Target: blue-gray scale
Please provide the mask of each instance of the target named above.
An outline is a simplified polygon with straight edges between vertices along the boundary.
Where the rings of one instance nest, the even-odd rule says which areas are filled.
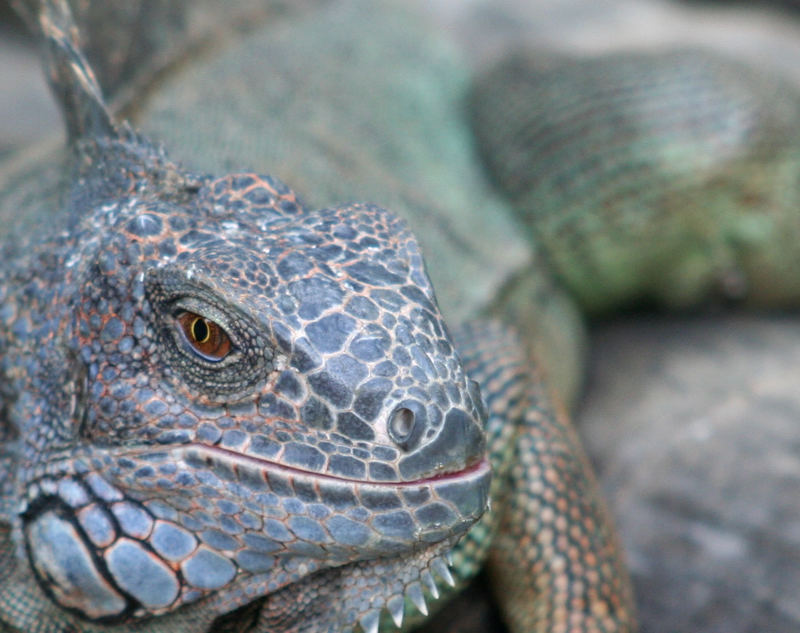
[[[197,539],[187,530],[168,522],[160,522],[156,524],[149,542],[157,553],[164,559],[175,562],[181,561],[193,551],[197,545]]]
[[[174,573],[166,564],[146,550],[140,543],[126,539],[121,539],[104,554],[108,569],[120,588],[126,591],[144,605],[152,608],[167,607],[178,597],[179,585]]]
[[[72,507],[76,508],[85,505],[90,501],[85,487],[71,478],[65,478],[59,482],[58,489],[58,494],[63,501]]]
[[[275,568],[276,560],[274,556],[270,556],[260,552],[252,550],[243,550],[236,555],[236,561],[241,568],[247,571],[255,573],[265,572]]]
[[[40,561],[46,561],[46,568],[39,570],[55,578],[67,578],[67,588],[74,589],[77,594],[84,596],[80,604],[71,605],[102,616],[112,615],[122,612],[127,605],[125,599],[112,589],[100,575],[95,566],[90,554],[81,537],[70,523],[61,519],[51,510],[41,515],[28,529],[28,538],[29,546],[43,553]]]
[[[197,588],[212,590],[227,584],[236,574],[236,568],[230,560],[210,550],[200,547],[197,552],[183,563],[181,567],[184,577],[189,584]]]
[[[98,547],[103,547],[110,544],[116,538],[116,531],[111,519],[106,511],[97,504],[91,504],[80,511],[77,516],[80,524],[89,539]]]

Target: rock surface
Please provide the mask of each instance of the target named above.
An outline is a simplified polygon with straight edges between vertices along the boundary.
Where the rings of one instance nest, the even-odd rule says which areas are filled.
[[[748,631],[795,632],[800,626],[800,445],[800,393],[797,388],[797,369],[800,364],[800,323],[794,315],[783,317],[628,318],[594,329],[588,387],[577,418],[588,448],[598,464],[599,474],[627,550],[637,592],[643,632],[693,631],[737,633]]]

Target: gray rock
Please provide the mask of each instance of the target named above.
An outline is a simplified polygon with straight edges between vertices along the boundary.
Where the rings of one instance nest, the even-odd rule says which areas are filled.
[[[637,590],[642,630],[654,633],[681,631],[727,632],[766,631],[773,633],[796,631],[800,625],[800,445],[800,392],[797,388],[797,368],[800,363],[800,326],[794,318],[728,316],[723,318],[673,319],[625,319],[595,330],[588,392],[580,408],[579,423],[622,535]]]

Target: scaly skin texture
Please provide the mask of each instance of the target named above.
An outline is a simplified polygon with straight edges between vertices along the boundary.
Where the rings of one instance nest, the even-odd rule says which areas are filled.
[[[287,186],[272,177],[246,173],[218,177],[192,174],[171,163],[160,149],[110,118],[76,41],[64,2],[45,2],[37,24],[46,42],[48,75],[65,114],[72,157],[61,207],[48,230],[7,241],[2,250],[0,349],[3,377],[0,525],[0,630],[57,633],[72,631],[347,631],[356,626],[373,633],[385,611],[399,625],[408,599],[422,613],[441,580],[453,582],[445,559],[452,555],[457,581],[469,579],[488,552],[498,525],[504,531],[491,565],[515,586],[505,607],[516,631],[623,631],[632,629],[629,590],[591,476],[569,428],[550,414],[515,338],[497,327],[476,324],[458,329],[455,343],[443,324],[416,240],[399,218],[375,205],[357,204],[317,210],[308,209]],[[488,429],[497,508],[485,514],[490,484]],[[521,539],[528,546],[522,556],[507,555]],[[485,406],[475,379],[483,383]]]
[[[800,226],[795,215],[800,204],[800,134],[796,125],[800,114],[800,91],[790,81],[703,50],[675,50],[667,52],[625,52],[592,59],[549,58],[536,52],[519,53],[505,60],[476,81],[471,100],[472,123],[489,172],[508,196],[556,272],[584,307],[594,313],[643,300],[680,308],[692,307],[715,296],[763,308],[800,304]]]
[[[491,454],[497,477],[491,497],[501,510],[492,537],[484,536],[474,527],[460,544],[467,552],[475,541],[484,547],[490,543],[488,566],[492,586],[511,631],[633,631],[630,587],[618,553],[618,543],[600,499],[592,472],[577,435],[561,410],[550,401],[540,377],[532,369],[518,338],[496,323],[478,323],[463,327],[456,335],[457,346],[462,351],[466,370],[485,387],[489,420],[489,439],[492,450],[507,449],[508,454]],[[456,569],[463,569],[464,563],[456,563]]]

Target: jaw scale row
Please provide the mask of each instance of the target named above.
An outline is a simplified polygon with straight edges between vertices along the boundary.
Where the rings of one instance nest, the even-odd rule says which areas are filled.
[[[410,601],[423,616],[427,616],[429,612],[425,597],[425,591],[436,601],[440,596],[439,588],[432,572],[436,572],[443,582],[451,588],[457,586],[450,571],[447,559],[449,558],[449,550],[446,554],[438,555],[430,560],[428,566],[419,569],[419,579],[407,583],[402,593],[392,595],[387,599],[384,607],[397,628],[401,627],[403,622],[406,602]],[[363,633],[380,633],[382,609],[376,608],[365,613],[358,621]]]

